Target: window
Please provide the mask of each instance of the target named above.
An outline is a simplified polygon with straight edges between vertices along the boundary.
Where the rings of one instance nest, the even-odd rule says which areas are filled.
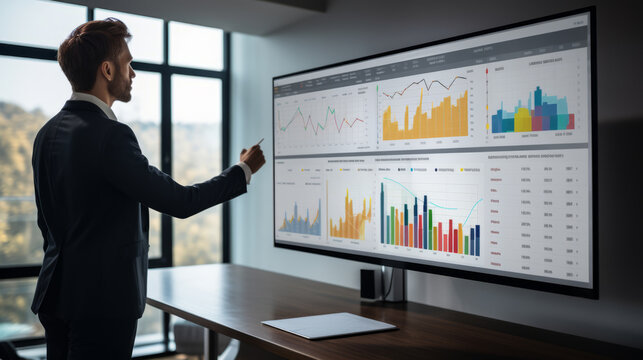
[[[101,9],[95,9],[94,14],[94,18],[98,20],[113,17],[118,19],[124,22],[133,36],[130,40],[128,44],[131,53],[136,62],[147,62],[157,64],[163,63],[163,20],[137,15]]]
[[[36,285],[36,278],[27,278],[29,279],[7,280],[0,281],[0,341],[40,336],[44,336],[44,330],[37,317],[30,310],[31,302]]]
[[[71,94],[70,85],[55,60],[58,46],[74,28],[91,18],[115,17],[127,24],[133,36],[129,43],[136,77],[133,81],[132,100],[126,104],[116,102],[112,108],[118,119],[132,128],[143,152],[151,164],[172,175],[180,183],[187,185],[206,180],[218,174],[226,163],[226,149],[222,131],[227,120],[224,106],[228,79],[224,62],[224,52],[229,38],[221,30],[107,10],[42,0],[0,0],[0,140],[0,230],[0,340],[25,341],[45,335],[36,316],[31,313],[30,307],[43,255],[43,239],[36,223],[31,157],[35,135],[45,122],[57,113]],[[150,267],[220,262],[227,257],[223,252],[223,209],[216,207],[187,220],[174,220],[155,211],[150,210]],[[170,323],[170,316],[148,306],[138,324],[136,346],[154,344],[173,337],[170,330],[162,325]],[[165,343],[166,351],[172,347]]]
[[[125,123],[131,127],[137,138],[142,152],[147,158],[150,164],[161,169],[161,74],[153,72],[141,71],[136,71],[136,76],[133,81],[132,98],[129,103],[115,102],[111,108],[119,121]],[[155,258],[161,257],[161,214],[150,208],[149,238],[150,244],[149,258]]]
[[[3,81],[0,87],[0,174],[0,221],[0,262],[1,266],[20,265],[33,265],[42,263],[42,254],[43,238],[36,224],[37,212],[34,199],[33,177],[31,166],[32,147],[37,132],[46,121],[57,113],[70,93],[70,85],[60,70],[57,63],[50,61],[0,56],[0,77]]]
[[[205,181],[221,172],[221,80],[181,75],[172,75],[173,167],[176,181],[185,185]],[[216,206],[187,219],[175,219],[174,224],[174,265],[186,265],[222,262],[221,249],[221,206]]]
[[[36,0],[2,0],[0,15],[0,43],[9,43],[57,49],[64,38],[77,26],[86,21],[87,12],[86,7],[57,2]]]
[[[171,65],[206,69],[219,71],[223,69],[223,35],[223,31],[216,29],[200,26],[176,22],[169,22],[170,57],[169,61]],[[203,44],[208,44],[211,46],[203,46]]]

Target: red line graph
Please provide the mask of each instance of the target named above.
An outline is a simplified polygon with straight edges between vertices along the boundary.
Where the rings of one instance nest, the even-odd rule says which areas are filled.
[[[461,79],[466,80],[466,78],[461,76],[455,76],[449,85],[447,86],[438,80],[434,80],[427,84],[427,80],[423,79],[419,81],[413,82],[406,87],[401,91],[397,91],[390,95],[384,92],[381,93],[392,100],[396,95],[403,96],[406,90],[415,85],[420,85],[418,84],[424,83],[424,85],[427,90],[428,95],[429,91],[434,83],[441,85],[444,89],[449,90],[453,84],[457,79]]]

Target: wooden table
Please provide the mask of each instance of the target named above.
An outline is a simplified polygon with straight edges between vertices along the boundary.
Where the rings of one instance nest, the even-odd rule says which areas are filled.
[[[410,302],[397,304],[361,303],[357,290],[231,264],[206,265],[155,269],[149,271],[147,304],[188,320],[209,329],[208,338],[214,340],[216,332],[257,346],[286,358],[295,359],[423,359],[433,357],[457,357],[476,358],[485,357],[570,358],[643,357],[643,351],[579,337]],[[396,325],[399,330],[371,334],[312,341],[261,324],[260,321],[330,313],[347,312]]]

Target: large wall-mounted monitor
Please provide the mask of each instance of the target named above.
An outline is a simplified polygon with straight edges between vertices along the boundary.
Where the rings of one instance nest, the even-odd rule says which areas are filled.
[[[274,241],[276,246],[403,268],[581,296],[597,298],[596,114],[594,8],[585,9],[273,78],[274,210]]]

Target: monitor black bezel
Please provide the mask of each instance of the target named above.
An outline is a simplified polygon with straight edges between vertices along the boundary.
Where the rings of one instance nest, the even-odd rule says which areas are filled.
[[[597,131],[596,40],[596,6],[591,6],[538,18],[488,29],[421,44],[318,67],[273,77],[272,82],[273,99],[272,103],[273,191],[273,247],[288,249],[357,261],[454,277],[491,283],[549,292],[592,299],[598,299],[599,294],[598,249],[598,212]],[[393,260],[374,256],[360,255],[298,245],[279,243],[276,238],[275,206],[275,153],[274,84],[276,80],[288,77],[336,67],[404,52],[507,30],[576,15],[589,12],[590,47],[591,133],[591,149],[592,171],[591,177],[592,211],[592,288],[579,287],[493,274],[482,273],[474,271],[457,269],[434,265],[420,264],[412,262]]]

